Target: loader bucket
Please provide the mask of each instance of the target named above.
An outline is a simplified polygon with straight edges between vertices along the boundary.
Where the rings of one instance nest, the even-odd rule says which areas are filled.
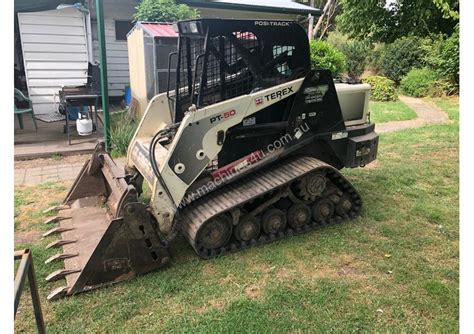
[[[52,300],[133,278],[137,275],[149,272],[165,265],[169,262],[168,250],[160,238],[157,228],[148,211],[146,206],[138,201],[137,189],[131,184],[126,183],[126,174],[118,167],[104,150],[104,146],[101,142],[95,149],[90,160],[86,162],[63,203],[58,208],[58,216],[45,222],[49,224],[60,223],[43,235],[61,234],[61,239],[51,242],[47,248],[62,247],[63,251],[49,258],[46,263],[63,260],[65,268],[56,271],[47,276],[46,281],[52,281],[65,278],[67,284],[54,290],[49,294],[48,299]]]

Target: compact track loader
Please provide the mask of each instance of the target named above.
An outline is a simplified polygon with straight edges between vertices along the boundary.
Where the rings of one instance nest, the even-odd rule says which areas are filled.
[[[47,222],[59,224],[45,235],[60,234],[61,238],[47,247],[62,247],[63,251],[46,261],[64,260],[65,268],[52,273],[46,280],[65,279],[66,285],[57,288],[47,297],[52,300],[131,278],[170,264],[169,245],[179,233],[186,238],[199,256],[207,259],[308,232],[324,225],[339,223],[358,216],[362,205],[359,193],[339,171],[342,167],[362,167],[377,158],[378,136],[366,116],[368,94],[357,94],[365,85],[344,85],[337,89],[329,70],[311,69],[308,42],[304,29],[293,21],[200,19],[176,23],[179,34],[178,51],[169,55],[169,63],[176,61],[175,87],[162,94],[155,96],[150,102],[129,147],[125,169],[119,168],[99,143],[63,202],[58,208],[58,215]],[[146,205],[139,200],[144,180],[151,190],[151,200]],[[354,110],[360,110],[359,117],[354,117]]]

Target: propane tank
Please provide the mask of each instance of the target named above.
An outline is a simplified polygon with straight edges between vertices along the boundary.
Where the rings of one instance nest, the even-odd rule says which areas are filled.
[[[93,124],[91,119],[89,119],[88,115],[89,114],[80,112],[78,116],[80,117],[76,120],[76,126],[78,134],[82,136],[87,136],[92,134],[93,128]]]

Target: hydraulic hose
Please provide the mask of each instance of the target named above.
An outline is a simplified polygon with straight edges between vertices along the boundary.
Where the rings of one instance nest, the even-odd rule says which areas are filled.
[[[177,211],[177,207],[169,190],[160,173],[156,160],[155,152],[157,144],[164,139],[171,140],[174,135],[174,131],[179,127],[180,123],[176,123],[162,130],[157,132],[153,137],[150,143],[149,153],[150,161],[152,169],[160,184],[163,188],[170,199],[172,203],[175,210],[175,217],[171,226],[170,233],[166,236],[164,241],[168,243],[173,240],[176,236],[178,231],[176,221]]]

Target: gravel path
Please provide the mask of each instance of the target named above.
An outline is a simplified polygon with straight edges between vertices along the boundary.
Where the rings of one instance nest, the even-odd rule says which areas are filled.
[[[437,107],[420,99],[404,96],[400,96],[400,100],[414,111],[415,111],[418,117],[414,120],[398,121],[393,121],[376,124],[376,133],[386,133],[406,129],[419,127],[430,124],[440,124],[449,122],[448,115],[444,111]]]

